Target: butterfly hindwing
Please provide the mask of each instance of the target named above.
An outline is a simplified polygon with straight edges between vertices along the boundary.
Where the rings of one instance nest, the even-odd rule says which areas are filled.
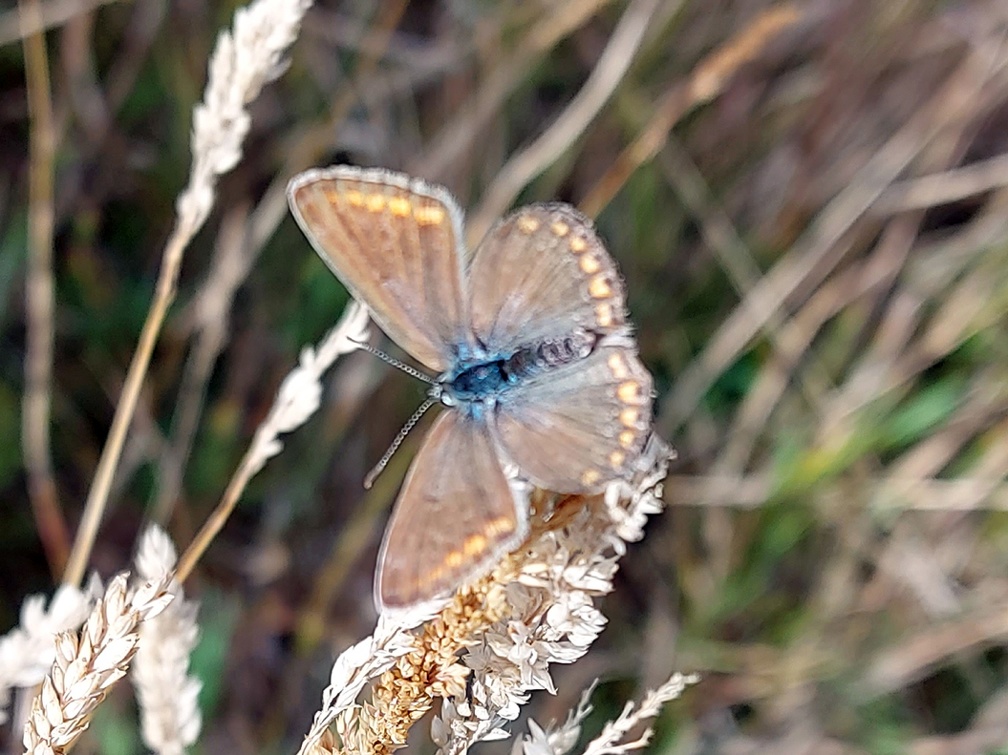
[[[466,415],[463,411],[453,410],[442,413],[433,424],[409,470],[382,544],[375,587],[376,601],[382,608],[398,608],[422,603],[451,592],[466,579],[483,570],[520,543],[527,532],[527,501],[512,487],[504,473],[495,444],[483,421]]]
[[[651,422],[652,388],[651,376],[639,361],[633,342],[628,336],[606,336],[586,359],[552,369],[509,390],[497,404],[492,423],[496,439],[507,456],[518,466],[520,473],[540,487],[567,493],[597,493],[608,481],[630,478],[647,438]]]

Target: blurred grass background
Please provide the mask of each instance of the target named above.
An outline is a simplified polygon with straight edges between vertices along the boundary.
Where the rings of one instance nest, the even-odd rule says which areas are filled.
[[[127,565],[138,529],[151,518],[163,521],[183,547],[214,505],[300,347],[321,337],[347,299],[290,219],[279,190],[297,170],[341,161],[405,170],[450,187],[480,227],[513,203],[560,198],[592,211],[625,275],[642,354],[659,392],[656,426],[680,453],[665,489],[669,507],[623,561],[616,592],[602,607],[611,624],[587,658],[557,673],[560,696],[535,698],[536,719],[561,718],[595,676],[598,723],[675,669],[703,671],[704,680],[664,713],[655,752],[860,752],[967,753],[1008,751],[1008,487],[1008,191],[1008,5],[997,0],[934,3],[849,0],[800,3],[572,0],[330,2],[312,8],[286,73],[256,100],[244,159],[222,182],[214,216],[186,253],[180,295],[159,344],[91,562],[105,576]],[[42,1],[55,128],[54,232],[55,332],[51,449],[60,513],[74,529],[143,319],[189,161],[189,128],[217,31],[228,25],[237,4],[190,0]],[[371,574],[388,509],[422,433],[414,433],[370,492],[359,483],[425,393],[421,386],[362,353],[336,365],[323,410],[255,480],[189,588],[203,603],[197,670],[205,682],[203,752],[289,752],[315,711],[332,655],[372,629]],[[28,496],[21,449],[29,147],[24,57],[16,7],[0,10],[0,390],[0,469],[0,628],[13,626],[23,597],[53,584]],[[131,702],[108,703],[79,752],[139,752]],[[638,44],[622,44],[619,31],[637,21],[647,28]]]

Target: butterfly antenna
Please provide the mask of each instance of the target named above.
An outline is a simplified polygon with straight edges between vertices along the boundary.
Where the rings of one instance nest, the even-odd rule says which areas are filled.
[[[409,365],[373,347],[368,343],[351,339],[351,341],[361,349],[373,355],[392,366],[411,376],[429,384],[434,384],[435,380],[429,376]]]
[[[381,473],[405,438],[429,408],[436,403],[436,399],[428,397],[407,421],[392,442],[387,450],[375,466],[365,478],[363,484],[365,489],[370,489],[377,476]]]

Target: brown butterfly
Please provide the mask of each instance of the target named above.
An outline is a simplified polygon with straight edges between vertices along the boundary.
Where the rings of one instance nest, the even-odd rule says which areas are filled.
[[[287,187],[294,217],[321,257],[355,297],[363,302],[385,334],[437,375],[430,395],[448,407],[432,425],[407,475],[382,543],[375,583],[375,599],[380,610],[408,608],[444,597],[465,581],[484,572],[528,535],[529,484],[561,493],[598,493],[612,480],[628,479],[651,428],[652,379],[640,362],[625,307],[625,296],[619,272],[587,218],[567,204],[539,204],[521,208],[497,224],[470,255],[463,242],[462,211],[445,189],[386,170],[338,166],[299,174]]]

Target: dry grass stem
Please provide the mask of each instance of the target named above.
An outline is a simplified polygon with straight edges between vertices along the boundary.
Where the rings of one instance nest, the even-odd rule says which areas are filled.
[[[319,407],[322,394],[321,378],[327,369],[341,356],[357,349],[368,337],[368,311],[356,301],[352,301],[339,321],[319,343],[316,348],[307,347],[302,350],[299,365],[290,372],[281,384],[274,404],[266,418],[256,431],[254,438],[218,505],[179,560],[177,575],[180,582],[184,582],[202,554],[230,516],[248,482],[265,464],[283,449],[279,436],[295,429],[304,423]]]
[[[935,623],[911,636],[901,638],[898,644],[877,655],[870,664],[870,672],[863,678],[863,693],[874,696],[882,695],[904,687],[912,681],[921,679],[946,659],[974,650],[1001,646],[1008,635],[1008,604],[1002,603],[996,605],[979,607],[952,620]]]
[[[1008,155],[1001,155],[958,168],[897,183],[890,187],[879,200],[874,209],[879,214],[904,212],[910,210],[925,209],[966,199],[996,189],[1008,187]]]
[[[795,373],[805,360],[817,364],[809,354],[809,348],[815,338],[840,312],[873,294],[878,295],[896,270],[888,266],[881,269],[877,262],[881,254],[876,254],[833,276],[811,295],[802,308],[773,333],[779,356],[763,369],[737,412],[733,429],[718,463],[712,471],[711,477],[739,475],[752,460],[767,422],[793,382],[801,380]],[[807,402],[822,414],[826,409],[824,395],[833,390],[832,382],[816,371],[815,379],[805,392]]]
[[[911,120],[893,135],[857,172],[854,178],[819,214],[815,221],[776,267],[765,275],[707,343],[701,353],[680,375],[672,391],[663,401],[662,411],[666,418],[665,431],[677,430],[692,413],[715,377],[723,372],[767,322],[788,300],[794,291],[820,283],[842,261],[850,247],[841,242],[854,223],[865,215],[882,194],[920,153],[947,128],[972,111],[979,91],[1003,76],[1008,57],[1008,46],[986,39],[922,106]]]
[[[484,193],[478,208],[469,214],[466,225],[466,234],[471,245],[478,243],[486,234],[495,220],[504,213],[527,183],[559,158],[583,133],[615,91],[638,52],[645,35],[662,3],[658,0],[634,0],[627,8],[583,87],[553,123],[548,127],[528,146],[514,154],[500,169]]]
[[[50,90],[49,68],[45,40],[39,28],[42,12],[39,0],[21,0],[19,7],[22,24],[30,130],[29,218],[27,279],[25,290],[26,341],[24,364],[24,394],[22,404],[22,443],[30,498],[37,531],[43,544],[52,574],[56,577],[62,573],[69,553],[69,531],[60,509],[50,453],[50,434],[54,331],[54,285],[53,272],[55,127]]]
[[[766,10],[740,33],[726,42],[700,62],[687,82],[674,85],[658,104],[651,117],[631,144],[625,148],[579,204],[581,210],[592,218],[608,205],[634,172],[656,156],[664,145],[673,126],[691,109],[710,101],[719,95],[733,75],[745,64],[755,58],[775,36],[798,21],[801,15],[793,4],[783,4]]]
[[[586,23],[594,15],[609,4],[611,0],[568,0],[547,8],[528,25],[528,33],[511,56],[505,61],[495,60],[485,79],[456,117],[449,121],[433,139],[424,157],[408,167],[410,172],[422,177],[442,177],[448,174],[454,165],[479,136],[499,111],[503,102],[522,81],[527,71],[561,40]]]
[[[878,513],[889,512],[928,511],[937,512],[1008,511],[1008,485],[996,471],[991,473],[947,479],[928,477],[891,475],[862,478],[866,485],[872,485],[871,508]],[[703,475],[671,476],[666,483],[679,506],[727,507],[737,509],[758,509],[773,493],[773,481],[765,472],[738,476],[730,475]],[[991,457],[984,455],[984,461],[993,466],[1006,463],[1005,448],[999,443]]]
[[[313,166],[331,149],[333,132],[343,123],[352,107],[361,100],[369,97],[375,72],[379,67],[394,32],[409,4],[408,0],[388,0],[379,6],[369,29],[358,31],[363,37],[361,54],[354,67],[352,80],[347,82],[333,93],[333,98],[324,119],[305,129],[288,155],[281,173],[268,189],[263,200],[263,205],[272,208],[269,213],[274,219],[272,225],[276,225],[287,210],[286,191],[286,177]],[[335,20],[334,26],[338,26],[339,19],[324,19],[325,24]],[[320,24],[313,24],[313,30],[318,28]]]
[[[716,256],[722,269],[727,273],[740,298],[744,298],[756,284],[761,274],[752,253],[733,226],[726,212],[716,202],[697,167],[676,139],[669,138],[659,159],[670,184],[698,220],[706,242]],[[790,333],[783,313],[776,312],[772,315],[764,326],[764,334],[773,344],[777,356],[776,365],[794,363],[806,350],[794,348],[799,339]],[[811,406],[819,407],[821,396],[831,387],[826,368],[813,358],[807,372],[798,376],[798,382]],[[773,406],[772,401],[761,404],[764,412]],[[733,433],[730,442],[737,443],[741,434]],[[751,425],[761,427],[764,423],[757,418]],[[739,413],[743,418],[747,414],[744,408]],[[755,389],[750,396],[761,394]]]
[[[309,0],[256,0],[236,12],[232,31],[220,34],[209,65],[209,75],[203,101],[193,111],[192,162],[189,183],[177,199],[175,227],[165,247],[153,302],[147,316],[116,409],[109,435],[95,474],[64,580],[75,584],[80,580],[94,541],[113,477],[157,339],[175,293],[184,250],[206,219],[212,207],[217,178],[237,165],[250,124],[247,107],[264,86],[283,72],[282,56],[295,39],[303,16],[310,4]]]
[[[84,15],[103,5],[117,2],[117,0],[51,0],[40,8],[40,14],[31,14],[28,18],[23,17],[19,9],[13,9],[0,13],[0,46],[27,39],[29,36],[42,34],[49,29],[63,25],[77,17]]]
[[[139,629],[139,643],[131,675],[140,708],[141,732],[145,746],[159,755],[182,755],[187,747],[195,743],[201,730],[201,716],[197,700],[201,687],[200,681],[189,673],[189,662],[198,637],[197,604],[186,600],[181,585],[173,580],[165,590],[174,599],[161,613],[142,622]],[[152,526],[141,537],[136,560],[136,575],[142,580],[154,580],[173,571],[176,561],[176,551],[169,537],[156,526]]]
[[[230,311],[235,294],[251,268],[252,255],[249,251],[247,228],[248,212],[243,206],[230,212],[223,219],[209,274],[191,309],[192,326],[196,334],[183,371],[169,442],[159,458],[158,488],[151,516],[154,522],[166,523],[181,493],[184,472],[198,428],[209,380],[220,353],[225,346],[230,325]]]
[[[64,632],[56,636],[56,657],[38,695],[35,699],[24,732],[23,744],[28,755],[65,754],[88,726],[92,715],[112,685],[126,674],[139,642],[139,627],[143,621],[160,613],[173,599],[168,590],[170,577],[164,576],[130,591],[127,587],[127,576],[123,573],[112,579],[103,596],[89,616],[80,633]]]
[[[799,8],[796,4],[783,3],[766,9],[739,33],[733,37],[712,54],[705,57],[692,74],[689,81],[690,100],[698,104],[708,102],[722,93],[726,85],[742,66],[756,58],[776,35],[796,24],[802,18]]]

